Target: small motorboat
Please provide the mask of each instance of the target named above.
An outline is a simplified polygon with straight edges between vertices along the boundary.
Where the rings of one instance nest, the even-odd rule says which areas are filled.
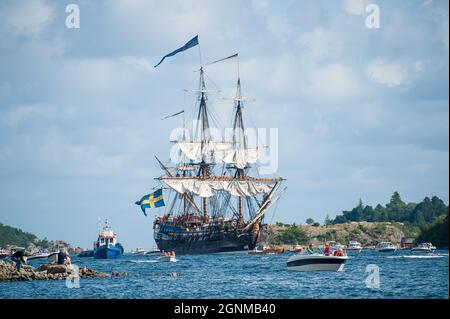
[[[248,251],[248,254],[275,254],[284,253],[285,251],[284,247],[282,246],[263,246],[262,249],[258,249],[258,247],[255,247],[255,249],[251,250]]]
[[[47,258],[49,257],[51,253],[41,252],[39,252],[31,256],[28,256],[28,260],[38,259],[42,259]]]
[[[48,264],[56,264],[58,261],[58,254],[60,253],[56,252],[52,252],[54,253],[51,253],[47,256]]]
[[[3,259],[10,256],[11,254],[12,253],[8,250],[4,249],[0,249],[0,259]]]
[[[414,252],[423,252],[428,253],[432,252],[437,248],[430,243],[422,243],[418,245],[417,246],[412,248],[411,251]]]
[[[376,250],[380,252],[392,252],[396,251],[397,247],[390,242],[381,242],[375,247],[375,251]]]
[[[300,245],[294,245],[292,249],[289,250],[289,252],[294,252],[298,253],[304,251],[303,247]]]
[[[142,255],[146,254],[146,253],[145,249],[141,248],[136,248],[136,250],[132,251],[132,254],[135,255]]]
[[[288,270],[299,271],[344,271],[344,265],[348,258],[347,256],[327,256],[323,254],[313,253],[315,254],[300,254],[290,257],[287,262],[287,266]]]
[[[177,260],[175,256],[161,256],[156,259],[160,262],[176,262]]]
[[[362,246],[359,242],[355,241],[349,241],[349,242],[345,247],[344,249],[348,252],[358,252],[358,253],[362,250]]]
[[[105,225],[102,230],[99,231],[98,238],[96,242],[94,242],[93,257],[96,259],[112,259],[120,257],[123,255],[124,249],[122,245],[117,242],[117,235],[113,231],[109,225],[107,220],[105,220]]]

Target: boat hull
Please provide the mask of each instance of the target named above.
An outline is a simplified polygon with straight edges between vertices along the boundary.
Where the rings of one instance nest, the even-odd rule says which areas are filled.
[[[161,251],[173,251],[177,254],[206,254],[217,253],[234,252],[247,250],[252,250],[255,246],[255,240],[250,233],[246,234],[238,235],[234,233],[213,232],[205,235],[199,235],[194,232],[190,233],[187,232],[174,234],[170,234],[159,231],[153,233],[155,234],[154,238],[158,248]]]
[[[175,262],[177,261],[175,256],[162,256],[157,259],[160,262]]]
[[[411,250],[412,252],[421,253],[431,253],[435,250],[432,249],[422,248],[412,248]]]
[[[377,249],[378,252],[395,252],[396,250],[396,248],[380,248],[382,249]]]
[[[289,258],[287,264],[288,270],[297,271],[343,271],[345,263],[349,257],[345,256],[335,256],[313,255],[297,255]]]
[[[121,245],[114,245],[116,246],[110,245],[102,245],[95,249],[94,254],[93,252],[93,257],[97,259],[113,259],[121,257],[123,253],[123,249]]]

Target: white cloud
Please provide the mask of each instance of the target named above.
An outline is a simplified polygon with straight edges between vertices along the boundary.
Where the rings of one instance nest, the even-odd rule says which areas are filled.
[[[352,15],[361,15],[365,12],[366,2],[365,0],[344,0],[343,3],[344,8],[346,12]]]
[[[367,69],[367,77],[381,84],[391,87],[400,85],[407,81],[408,73],[406,68],[400,64],[392,62],[388,62],[381,59],[377,59],[369,63]]]
[[[323,59],[332,58],[337,58],[340,54],[342,50],[342,44],[340,41],[339,37],[334,34],[330,31],[318,28],[310,32],[301,34],[297,41],[303,47],[304,53],[310,61],[319,61]]]
[[[291,27],[287,20],[285,16],[269,16],[267,20],[267,24],[266,26],[268,31],[273,35],[278,38],[282,40],[286,40],[286,39],[292,32]]]
[[[23,34],[34,34],[39,32],[54,19],[54,10],[46,1],[40,0],[33,0],[31,1],[20,1],[14,2],[14,6],[12,7],[10,12],[6,12],[4,17],[6,24],[10,29]]]
[[[362,88],[354,72],[347,66],[340,64],[333,64],[328,66],[315,68],[311,72],[309,78],[309,86],[305,88],[305,93],[311,95],[316,98],[324,99],[333,101],[344,99],[348,99],[357,96],[361,93]]]
[[[43,142],[39,148],[35,159],[44,171],[51,175],[76,177],[85,176],[89,177],[110,176],[123,171],[125,164],[129,159],[129,155],[123,154],[106,154],[100,150],[97,146],[86,144],[73,144],[63,141],[59,139],[49,139]]]
[[[127,56],[122,58],[122,61],[126,64],[141,70],[146,70],[150,72],[154,72],[154,67],[151,65],[150,64],[147,59],[143,58],[139,58],[131,57]]]
[[[22,105],[14,108],[2,118],[2,124],[8,126],[15,126],[26,120],[31,120],[32,122],[37,115],[44,115],[49,113],[49,109],[44,106],[40,105]]]
[[[255,13],[261,13],[266,11],[270,4],[270,0],[251,0],[252,8]]]

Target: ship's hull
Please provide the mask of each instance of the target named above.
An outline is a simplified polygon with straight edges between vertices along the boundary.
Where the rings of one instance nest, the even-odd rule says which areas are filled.
[[[255,238],[250,233],[246,233],[238,235],[237,232],[214,232],[205,234],[201,234],[194,232],[185,232],[169,233],[154,229],[154,238],[159,250],[162,251],[173,251],[177,254],[208,254],[215,253],[234,252],[253,249],[255,246]]]
[[[122,256],[123,252],[123,248],[119,245],[116,244],[115,246],[111,245],[104,245],[100,246],[96,249],[95,250],[93,254],[93,257],[97,259],[114,259]]]

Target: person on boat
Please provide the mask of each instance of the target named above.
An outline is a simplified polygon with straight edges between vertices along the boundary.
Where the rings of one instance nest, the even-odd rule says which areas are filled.
[[[343,249],[341,248],[337,250],[336,250],[333,255],[336,256],[344,256]]]
[[[329,256],[330,254],[330,247],[328,243],[325,244],[324,252],[325,256]]]
[[[15,252],[10,256],[11,260],[15,262],[16,264],[16,270],[19,271],[21,270],[22,264],[26,264],[27,262],[27,258],[24,251],[23,250],[19,250]]]
[[[66,263],[66,259],[68,255],[66,253],[64,248],[61,248],[58,254],[57,263],[59,265],[65,265]]]
[[[172,251],[172,252],[171,256],[174,257],[175,257],[175,251]]]
[[[308,247],[305,249],[305,253],[308,254],[314,254],[314,249],[312,243],[310,243]]]

